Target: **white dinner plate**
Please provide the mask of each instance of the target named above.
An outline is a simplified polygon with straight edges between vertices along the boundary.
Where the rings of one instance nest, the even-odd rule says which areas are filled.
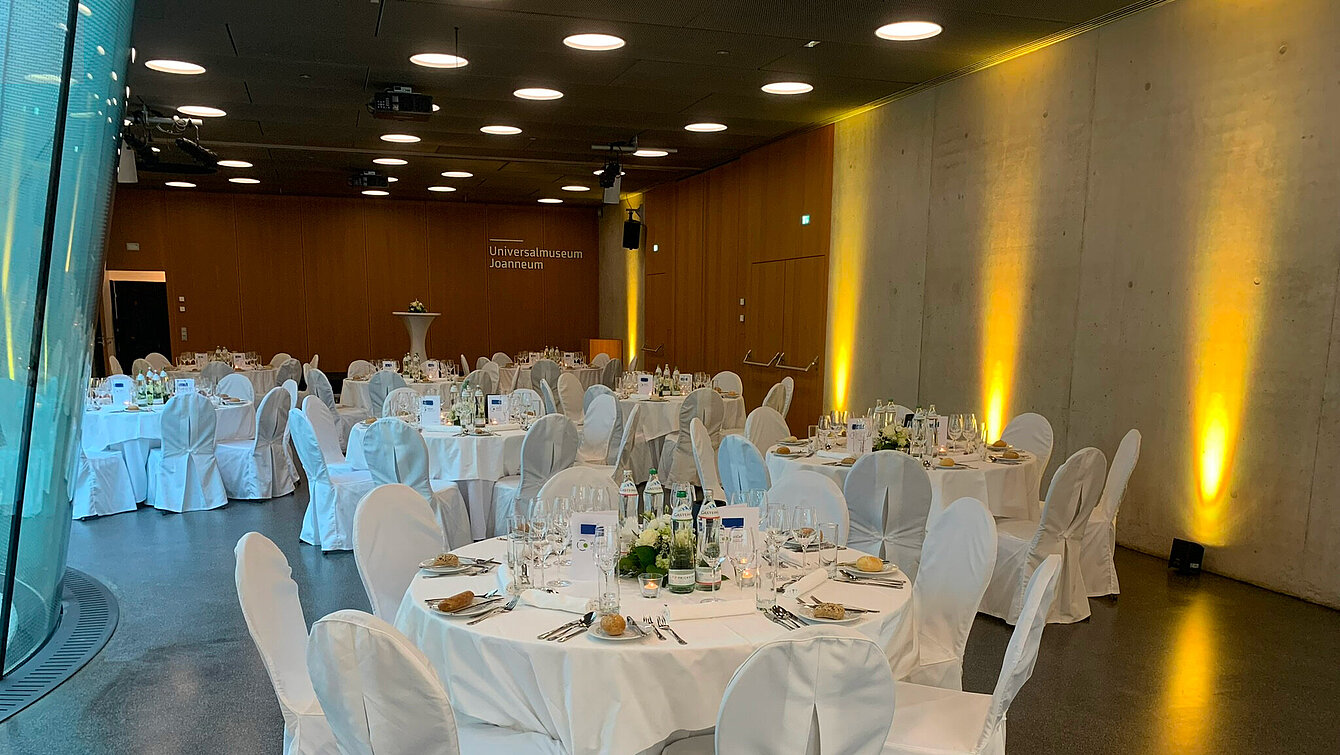
[[[800,617],[802,621],[811,624],[831,624],[846,625],[853,624],[860,621],[865,615],[860,613],[848,613],[842,620],[817,617],[813,615],[813,610],[814,606],[801,603],[797,603],[797,608],[793,613]]]
[[[432,563],[435,559],[431,558],[420,562],[419,569],[436,574],[457,574],[473,568],[473,564],[464,562],[464,561],[457,566],[433,566]]]
[[[781,453],[774,450],[771,453],[779,458],[790,459],[794,459],[807,457],[811,455],[808,451],[800,451],[789,453]]]
[[[643,639],[643,636],[638,634],[636,630],[629,626],[625,629],[624,634],[616,636],[607,634],[599,624],[599,622],[593,622],[586,633],[595,638],[606,641],[615,642],[629,641]]]
[[[490,610],[506,605],[506,601],[476,596],[470,605],[457,611],[447,612],[438,610],[435,605],[429,605],[430,611],[436,614],[447,617],[473,617],[478,616]]]
[[[886,578],[898,574],[899,570],[897,566],[889,562],[885,562],[885,566],[883,570],[876,572],[868,572],[862,571],[853,565],[851,566],[842,566],[841,568],[845,569],[855,575],[854,579],[869,578]]]

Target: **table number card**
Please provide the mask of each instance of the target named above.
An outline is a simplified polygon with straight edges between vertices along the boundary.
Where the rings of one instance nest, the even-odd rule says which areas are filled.
[[[679,377],[679,382],[682,393],[687,393],[692,390],[692,384],[693,378],[692,374],[681,373]]]
[[[191,378],[179,378],[174,380],[175,395],[188,395],[196,393],[196,387],[195,380]]]
[[[638,374],[638,393],[641,395],[651,395],[653,391],[653,379],[651,375],[647,374]]]
[[[209,362],[209,354],[204,352],[195,352],[195,366],[200,369],[203,369]]]
[[[438,426],[442,424],[441,409],[441,397],[433,395],[426,395],[421,397],[420,402],[420,406],[419,421],[422,426]]]
[[[745,529],[757,532],[760,520],[760,512],[759,508],[746,505],[728,505],[717,508],[721,518],[721,526],[725,529]],[[735,535],[742,540],[743,534]]]
[[[441,367],[438,360],[427,360],[423,366],[423,370],[426,377],[431,380],[438,380],[441,376]]]
[[[870,452],[870,440],[865,417],[848,418],[847,427],[847,451],[849,456],[858,456]]]
[[[574,352],[566,351],[568,352],[563,352],[563,361],[570,364],[574,362],[575,356]]]
[[[510,422],[509,409],[506,395],[496,394],[489,394],[486,398],[486,414],[488,423],[492,425],[505,424]]]
[[[109,377],[108,382],[113,408],[120,408],[129,403],[133,403],[132,380],[127,376],[120,375]]]
[[[232,354],[233,365],[236,370],[244,367],[246,357],[244,353],[234,352]]]
[[[573,513],[570,517],[570,530],[572,541],[570,550],[572,562],[570,573],[573,580],[586,581],[595,581],[599,575],[595,562],[593,548],[597,527],[613,529],[618,527],[617,512],[611,511]]]
[[[381,369],[390,371],[394,372],[396,368],[396,364],[394,360],[381,360]]]

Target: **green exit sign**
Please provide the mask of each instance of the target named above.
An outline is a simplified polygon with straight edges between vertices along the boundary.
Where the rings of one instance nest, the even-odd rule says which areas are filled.
[[[810,225],[810,214],[805,214],[801,216],[801,225]]]

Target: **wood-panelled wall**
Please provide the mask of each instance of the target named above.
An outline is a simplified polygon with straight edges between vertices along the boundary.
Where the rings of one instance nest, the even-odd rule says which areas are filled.
[[[108,244],[107,269],[166,271],[173,351],[210,350],[218,346],[261,352],[266,358],[282,350],[305,360],[319,352],[324,370],[342,372],[352,359],[403,356],[409,345],[403,324],[390,314],[417,298],[442,315],[429,329],[429,356],[453,359],[553,345],[576,350],[597,333],[598,236],[596,211],[590,209],[462,204],[443,202],[270,196],[122,188],[116,195]],[[492,269],[490,239],[520,240],[508,246],[583,251],[581,259],[546,258],[542,270]],[[129,242],[139,243],[139,251],[127,251]]]
[[[776,352],[785,352],[784,364],[804,366],[824,351],[831,213],[833,128],[829,127],[801,134],[748,153],[730,164],[644,193],[645,238],[645,340],[643,354],[649,369],[660,363],[691,371],[731,370],[741,374],[749,407],[757,406],[773,384],[789,374],[796,380],[796,392],[788,419],[801,435],[822,410],[824,364],[822,359],[809,373],[743,365],[743,356],[752,349],[751,361],[767,362]]]

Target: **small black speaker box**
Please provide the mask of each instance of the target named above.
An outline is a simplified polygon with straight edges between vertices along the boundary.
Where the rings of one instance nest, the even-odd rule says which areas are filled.
[[[642,224],[640,221],[631,219],[625,221],[623,228],[623,247],[630,250],[639,248],[641,244]]]
[[[1183,574],[1198,574],[1201,570],[1205,550],[1204,546],[1190,541],[1174,538],[1169,559],[1169,567]]]

